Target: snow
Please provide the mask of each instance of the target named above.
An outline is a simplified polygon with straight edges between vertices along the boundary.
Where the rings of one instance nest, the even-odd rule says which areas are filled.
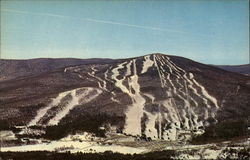
[[[67,104],[63,110],[62,110],[58,113],[57,114],[57,115],[48,122],[48,125],[57,125],[62,118],[65,117],[74,106],[79,104],[78,97],[76,95],[76,89],[71,91],[70,92],[70,93],[72,97],[72,98]]]
[[[144,56],[145,61],[143,61],[143,68],[141,72],[142,74],[146,72],[147,72],[148,69],[153,66],[154,63],[155,62],[150,59],[150,55],[146,56]]]
[[[110,151],[117,152],[125,154],[132,154],[136,153],[138,154],[147,151],[147,149],[143,148],[136,148],[124,146],[116,145],[100,145],[95,142],[91,142],[88,137],[89,133],[84,132],[81,136],[81,134],[74,135],[70,135],[67,137],[57,141],[52,141],[49,143],[41,143],[30,145],[17,146],[9,147],[2,147],[1,150],[2,152],[6,152],[10,151],[14,152],[39,151],[57,151],[62,152],[69,151],[73,153],[79,152],[88,153],[101,152]]]
[[[152,103],[154,103],[155,98],[152,94],[144,93],[144,95],[150,98]]]
[[[106,81],[99,77],[95,75],[95,74],[97,70],[97,69],[94,68],[96,67],[91,67],[91,71],[92,69],[91,73],[88,72],[87,74],[92,77],[98,80],[98,83],[97,81],[99,88],[100,88],[106,91],[108,91],[106,85],[107,87],[107,85]],[[105,75],[104,75],[105,77],[107,76]]]
[[[18,139],[14,136],[16,135],[11,131],[7,130],[2,130],[1,132],[0,130],[0,134],[1,140],[13,140]]]
[[[201,157],[198,155],[193,155],[185,153],[182,154],[177,157],[177,159],[184,159],[189,160],[187,159],[194,160],[199,160]],[[175,159],[175,158],[174,157],[174,159]]]
[[[145,112],[148,118],[147,122],[146,120],[146,125],[145,134],[147,137],[151,137],[152,141],[153,140],[157,139],[158,135],[157,128],[156,130],[155,126],[157,119],[158,116],[156,114],[152,114],[148,112]]]
[[[217,159],[217,158],[221,152],[223,150],[219,149],[217,150],[213,149],[209,149],[209,147],[207,150],[206,148],[202,154],[202,157],[205,159]]]
[[[128,62],[126,66],[127,68],[126,76],[130,76],[132,74],[131,70],[131,66],[133,61],[130,61],[129,64]]]
[[[56,114],[56,116],[49,120],[48,125],[57,125],[63,117],[65,117],[68,113],[69,115],[70,110],[71,110],[77,105],[87,103],[91,101],[97,97],[102,91],[100,91],[100,90],[87,87],[85,88],[75,89],[69,92],[71,93],[72,98],[60,112]],[[78,90],[80,90],[84,89],[84,91],[83,93],[78,95],[76,94]],[[93,92],[96,91],[96,92],[94,95]],[[89,98],[86,98],[87,97]]]
[[[79,67],[80,66],[76,66],[72,67],[67,67],[64,69],[64,73],[65,73],[69,70],[73,70],[74,72],[78,72],[80,70]]]
[[[55,151],[60,148],[80,148],[84,149],[83,148],[92,146],[91,143],[87,142],[71,141],[53,141],[50,143],[45,143],[30,145],[19,146],[9,147],[5,147],[1,148],[1,151],[4,152],[10,151],[14,152],[29,151]]]
[[[87,103],[96,98],[102,92],[98,89],[91,88],[85,87],[87,88],[83,87],[84,88],[79,88],[72,90],[60,93],[57,97],[53,99],[51,103],[47,106],[38,110],[37,113],[37,115],[29,122],[28,126],[38,125],[40,120],[44,117],[51,108],[57,106],[61,103],[61,101],[65,96],[70,95],[72,96],[72,99],[69,100],[61,111],[54,116],[48,123],[48,125],[57,125],[61,119],[67,115],[70,111],[72,109],[78,104]],[[76,92],[79,90],[83,90],[86,91],[81,94],[77,95]],[[88,99],[81,100],[86,97],[88,97]],[[94,90],[97,93],[93,94]],[[91,93],[94,95],[89,95]]]
[[[215,115],[207,110],[212,107],[209,105],[209,101],[217,105],[216,99],[208,94],[204,87],[194,82],[194,75],[185,71],[185,70],[179,67],[171,61],[169,57],[165,56],[154,55],[154,62],[158,72],[161,83],[162,88],[166,89],[166,96],[171,96],[173,94],[183,101],[184,106],[176,106],[172,101],[162,103],[164,107],[169,111],[163,118],[170,123],[171,129],[163,131],[164,139],[167,138],[174,140],[174,135],[176,126],[178,129],[180,122],[184,123],[184,129],[196,129],[201,126],[203,126],[202,120],[198,121],[199,115],[195,111],[195,107],[198,107],[200,102],[201,101],[196,99],[199,98],[204,102],[205,110],[205,118],[211,117],[215,117]],[[196,98],[190,96],[189,91],[191,91],[195,94]],[[196,88],[200,88],[202,92],[200,96]],[[182,107],[183,109],[179,114],[177,107]],[[191,101],[195,106],[189,106]],[[167,67],[169,72],[164,69]],[[172,82],[175,81],[177,85]],[[189,77],[186,76],[189,74]],[[186,92],[182,91],[185,90]],[[179,125],[172,125],[177,124]]]
[[[143,110],[146,101],[143,96],[140,92],[140,85],[138,81],[137,69],[136,64],[136,60],[134,59],[128,62],[124,62],[120,64],[112,70],[113,75],[111,77],[115,82],[115,86],[119,88],[125,93],[132,99],[132,104],[128,106],[128,108],[126,112],[125,113],[126,117],[125,121],[124,132],[128,134],[135,135],[141,135],[141,119],[143,116],[144,111]],[[124,76],[122,76],[119,74],[119,70],[125,68],[125,63],[126,65],[126,72]],[[126,80],[128,81],[128,88],[122,83]],[[132,73],[131,68],[133,68],[133,76]],[[116,78],[119,76],[121,76],[121,78]],[[134,94],[132,91],[133,88]]]
[[[156,60],[156,56],[154,54],[153,59],[154,57],[154,63],[157,69],[159,76],[161,84],[162,89],[164,86],[163,85],[163,81],[164,81],[161,75],[161,73],[158,65]]]
[[[147,111],[143,110],[146,101],[143,96],[147,96],[153,101],[154,96],[150,95],[151,97],[145,94],[140,92],[140,86],[138,82],[138,75],[132,72],[131,71],[132,63],[137,60],[126,61],[120,64],[112,70],[113,76],[112,74],[111,79],[115,80],[115,86],[119,88],[131,98],[133,103],[128,107],[126,119],[126,126],[130,126],[131,122],[138,123],[141,121],[136,118],[132,118],[133,116],[137,117],[141,117],[144,113],[150,116],[152,120],[160,122],[158,127],[161,127],[161,121],[164,119],[171,123],[176,124],[172,126],[179,127],[180,122],[184,122],[185,129],[196,129],[200,126],[203,126],[203,120],[198,120],[201,115],[202,119],[211,117],[215,118],[215,113],[211,112],[212,106],[218,107],[217,100],[213,96],[209,95],[205,88],[195,80],[195,76],[191,73],[186,71],[172,62],[170,56],[154,55],[149,55],[142,57],[144,58],[141,73],[147,72],[150,67],[155,66],[157,69],[161,83],[162,88],[166,89],[166,96],[170,97],[173,94],[183,101],[184,106],[176,106],[174,100],[167,103],[162,103],[162,105],[169,111],[165,117],[159,113],[157,118],[155,120],[155,115],[153,116],[147,113]],[[117,76],[121,76],[119,72],[120,69],[125,69],[126,74],[120,78]],[[196,107],[204,107],[205,113],[201,114],[196,112],[200,111]],[[104,86],[100,79],[98,83],[100,88]],[[105,79],[109,78],[108,77],[108,69],[104,75]],[[116,102],[118,101],[114,98],[115,92],[111,98],[112,101]],[[127,87],[123,84],[127,79],[129,86]],[[156,122],[145,122],[151,126]],[[179,113],[178,108],[182,107],[184,110]],[[134,132],[139,134],[140,127]],[[96,69],[92,68],[93,72],[93,76]],[[131,130],[136,125],[131,125]],[[132,93],[131,90],[135,90],[136,93]],[[192,92],[192,96],[187,92]],[[190,106],[190,103],[194,105],[195,106]],[[186,83],[184,87],[184,82]],[[165,69],[168,68],[168,71]]]
[[[106,145],[104,146],[96,145],[94,146],[90,146],[92,147],[90,148],[96,152],[102,152],[109,151],[121,153],[126,154],[137,154],[147,151],[145,148],[137,148],[124,146],[114,145]],[[81,151],[86,152],[86,150],[75,150],[75,152]]]
[[[201,88],[202,94],[208,99],[213,102],[217,109],[218,108],[219,108],[218,104],[216,99],[210,95],[208,93],[204,87],[205,86],[200,85],[195,79],[193,79],[194,83]]]
[[[178,112],[179,111],[174,108],[172,103],[170,99],[169,99],[162,101],[162,105],[168,110],[168,114],[165,113],[164,116],[165,114],[165,119],[167,119],[169,123],[171,119],[170,128],[171,126],[171,128],[165,131],[164,130],[163,137],[166,140],[176,140],[176,136],[177,132],[176,130],[180,128],[180,117]],[[170,118],[167,118],[168,117]]]
[[[161,139],[161,135],[168,139],[175,140],[177,129],[192,130],[196,129],[203,125],[203,121],[210,117],[215,117],[215,114],[211,111],[213,104],[216,106],[217,102],[215,98],[208,94],[204,87],[195,80],[195,76],[191,73],[186,71],[173,62],[172,62],[170,57],[158,55],[149,55],[143,57],[143,64],[141,74],[146,73],[150,67],[154,66],[157,70],[161,82],[161,86],[166,93],[167,99],[160,102],[155,102],[160,106],[158,109],[158,113],[148,113],[144,108],[146,101],[146,96],[154,103],[155,98],[154,95],[147,93],[141,93],[140,89],[139,78],[137,74],[136,59],[125,61],[119,64],[115,68],[110,67],[104,74],[105,82],[108,81],[112,83],[124,93],[125,93],[131,98],[132,102],[125,113],[126,117],[124,131],[126,133],[134,135],[141,135],[141,119],[144,113],[148,118],[145,124],[146,128],[145,133],[147,136],[152,138],[157,134]],[[91,76],[97,78],[99,87],[103,89],[104,87],[104,81],[95,75],[96,70],[93,66],[92,68]],[[165,130],[165,126],[161,125],[162,121],[167,121],[167,125],[171,126],[171,129]],[[181,106],[175,104],[175,98],[176,97],[184,104]],[[115,93],[111,91],[112,95],[111,100],[115,102],[119,103],[115,98]],[[198,107],[204,107],[205,113],[199,113]],[[155,125],[158,121],[159,134],[158,135]],[[111,70],[112,74],[110,79],[108,79],[109,69]],[[120,70],[125,71],[124,75],[120,74]],[[185,126],[181,129],[181,123]],[[127,80],[128,86],[124,85]],[[163,111],[160,110],[163,106]]]
[[[144,112],[147,116],[148,119],[147,120],[145,123],[146,123],[145,134],[147,137],[151,137],[152,141],[153,140],[157,139],[158,135],[157,128],[156,130],[155,126],[158,116],[156,114],[150,113],[144,110]],[[154,103],[155,97],[153,95],[146,93],[143,94],[152,100],[151,101],[153,105]]]
[[[143,116],[143,109],[146,101],[140,92],[140,86],[138,82],[138,78],[136,65],[136,61],[135,59],[131,61],[133,61],[134,75],[131,76],[128,80],[129,88],[134,88],[132,89],[136,92],[134,93],[133,94],[131,90],[129,90],[128,94],[131,98],[132,99],[132,103],[128,108],[125,114],[126,115],[126,119],[125,123],[124,132],[133,135],[141,135],[141,119]]]
[[[37,125],[38,124],[40,119],[43,117],[44,117],[48,110],[55,106],[57,106],[66,95],[70,94],[71,91],[65,91],[67,92],[60,93],[57,97],[53,99],[51,103],[47,106],[38,110],[37,113],[38,114],[34,117],[35,118],[31,120],[28,125],[29,126]]]
[[[125,77],[124,77],[121,79],[116,78],[120,75],[119,73],[119,69],[125,68],[124,67],[123,65],[127,63],[128,62],[124,62],[120,64],[119,63],[118,67],[117,67],[112,70],[113,74],[111,77],[111,78],[115,80],[115,86],[121,89],[122,91],[123,92],[129,94],[130,94],[128,88],[127,90],[126,86],[123,85],[123,80],[124,82]]]
[[[192,73],[188,73],[183,69],[179,67],[174,63],[171,61],[169,57],[165,56],[160,56],[162,57],[157,56],[158,61],[161,61],[161,64],[165,64],[169,69],[171,73],[172,71],[172,76],[176,76],[177,77],[176,81],[179,86],[182,87],[184,86],[180,83],[181,80],[188,84],[185,85],[186,94],[180,89],[178,89],[178,92],[182,94],[180,94],[176,93],[177,96],[183,100],[185,105],[184,104],[185,111],[188,113],[183,113],[182,116],[183,117],[185,121],[186,127],[188,127],[188,119],[191,123],[190,127],[195,128],[197,129],[198,127],[203,125],[202,121],[198,121],[198,116],[195,112],[193,107],[191,107],[188,100],[192,101],[194,103],[195,107],[198,107],[198,103],[193,97],[189,96],[189,92],[188,94],[189,88],[190,88],[193,93],[199,98],[202,99],[205,105],[206,109],[206,113],[205,117],[207,118],[209,117],[208,113],[208,109],[211,108],[208,101],[210,101],[218,108],[217,100],[215,98],[208,94],[204,87],[197,82],[194,78],[194,76]],[[169,75],[167,79],[168,79],[171,85],[174,89],[174,94],[175,92],[175,87],[171,81],[171,80]],[[201,89],[202,95],[198,94],[197,87]],[[216,115],[211,112],[210,111],[211,117],[216,117],[214,116]],[[163,62],[162,59],[166,59]],[[189,74],[189,77],[187,77],[187,74]],[[163,75],[160,77],[164,77]],[[189,118],[194,117],[191,119]]]

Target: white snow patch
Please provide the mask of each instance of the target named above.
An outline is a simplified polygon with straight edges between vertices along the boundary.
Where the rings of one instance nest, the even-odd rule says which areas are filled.
[[[132,74],[131,71],[131,69],[132,61],[131,61],[126,65],[127,69],[126,76],[128,76]]]
[[[2,130],[4,131],[0,131],[0,136],[1,140],[13,140],[17,139],[15,135],[12,131],[6,130]]]
[[[150,55],[149,55],[144,57],[145,61],[143,61],[143,68],[141,72],[142,74],[146,72],[147,72],[148,69],[153,66],[154,63],[155,62],[150,59]]]

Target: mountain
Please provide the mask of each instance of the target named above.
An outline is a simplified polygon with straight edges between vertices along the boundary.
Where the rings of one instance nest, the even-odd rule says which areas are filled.
[[[247,64],[243,65],[216,65],[216,67],[232,72],[238,73],[246,75],[250,75],[250,64]]]
[[[5,72],[5,74],[10,73],[11,79],[0,82],[0,117],[2,129],[11,126],[41,126],[49,128],[48,132],[54,129],[58,131],[46,136],[50,137],[62,133],[66,135],[69,132],[80,130],[88,131],[97,134],[111,131],[137,137],[149,138],[153,140],[179,141],[189,139],[193,136],[203,134],[210,126],[224,125],[226,121],[229,125],[235,122],[245,122],[250,114],[250,84],[249,77],[222,70],[218,68],[196,62],[186,58],[161,54],[152,54],[144,56],[126,59],[110,60],[93,60],[89,61],[79,60],[50,60],[54,62],[45,68],[46,72],[37,71],[35,67],[28,67],[27,72],[23,75],[10,70]],[[18,62],[14,61],[11,65],[13,69],[18,68]],[[2,71],[4,71],[8,65],[3,65]],[[53,63],[56,64],[51,68]]]
[[[16,60],[0,59],[0,81],[8,80],[19,77],[23,76],[27,76],[35,74],[39,74],[39,73],[51,71],[55,69],[64,67],[69,66],[84,64],[97,63],[101,63],[110,62],[113,60],[109,59],[84,59],[64,58],[53,59],[51,58],[38,58],[40,59],[20,60]]]

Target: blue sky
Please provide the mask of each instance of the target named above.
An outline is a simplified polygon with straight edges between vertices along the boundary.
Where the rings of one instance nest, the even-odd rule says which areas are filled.
[[[25,59],[46,57],[59,58],[65,57],[82,58],[121,58],[132,57],[154,53],[161,53],[186,57],[203,63],[214,64],[244,64],[249,63],[249,4],[248,0],[199,0],[133,1],[104,1],[76,1],[52,1],[44,0],[32,1],[18,0],[20,1],[6,0],[1,2],[1,57],[7,59]]]

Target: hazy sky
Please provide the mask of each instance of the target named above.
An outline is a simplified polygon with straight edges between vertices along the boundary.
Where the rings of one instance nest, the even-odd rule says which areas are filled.
[[[203,63],[216,64],[244,64],[249,63],[249,4],[248,0],[204,0],[134,1],[117,1],[113,0],[105,1],[68,1],[64,0],[60,1],[39,0],[35,1],[29,1],[21,0],[17,1],[9,0],[1,1],[1,57],[7,59],[25,59],[45,57],[63,57],[86,58],[94,58],[98,57],[107,58],[121,58],[138,56],[153,53],[161,53],[186,57]]]

